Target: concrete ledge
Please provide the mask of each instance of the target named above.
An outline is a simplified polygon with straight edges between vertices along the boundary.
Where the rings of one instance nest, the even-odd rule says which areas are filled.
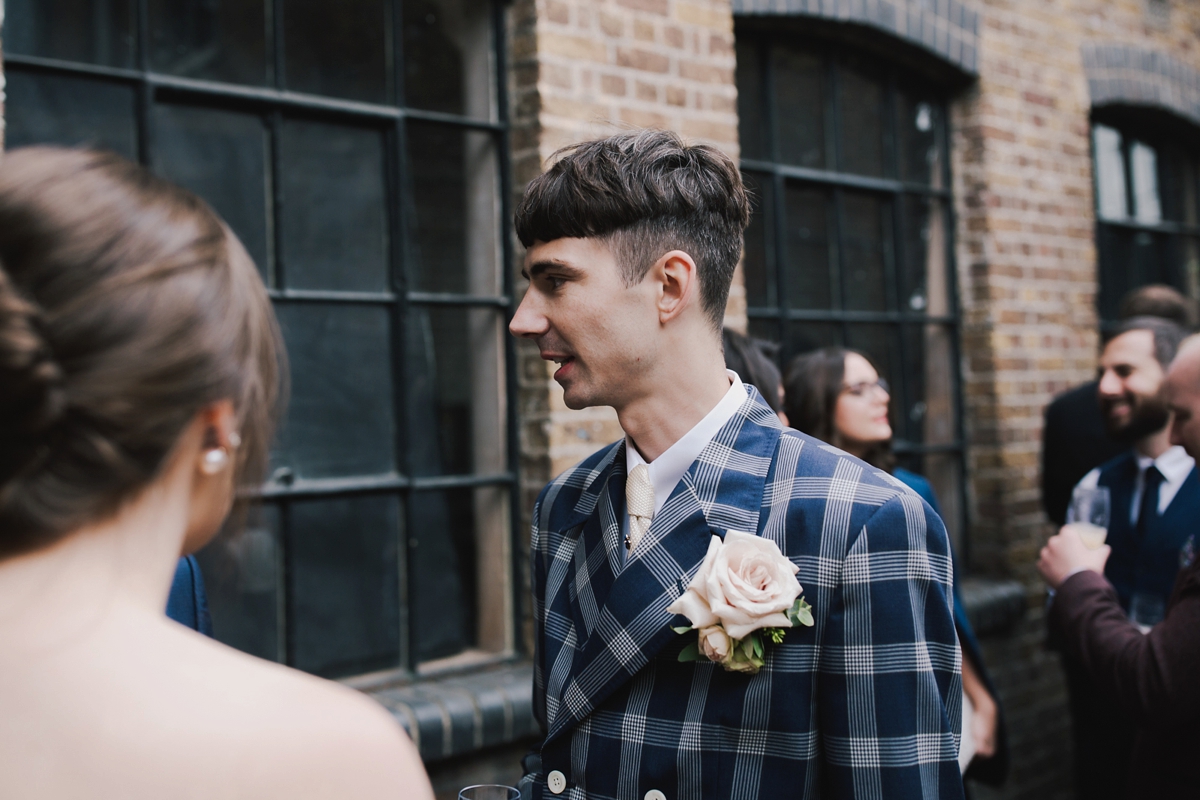
[[[1096,106],[1115,104],[1156,106],[1172,112],[1200,126],[1200,71],[1164,52],[1149,48],[1117,43],[1091,43],[1083,46],[1082,57],[1092,104]]]
[[[1024,616],[1028,601],[1024,585],[1016,581],[1001,581],[978,578],[967,578],[961,582],[960,591],[968,618],[977,636],[982,637],[1007,631]]]
[[[518,741],[538,734],[539,730],[532,714],[532,665],[526,661],[476,672],[438,679],[431,679],[407,685],[368,689],[363,692],[387,708],[408,731],[424,760],[430,762]]]
[[[978,76],[978,38],[980,14],[971,0],[732,0],[733,14],[744,16],[806,16],[865,25],[884,31],[932,53],[970,76]]]

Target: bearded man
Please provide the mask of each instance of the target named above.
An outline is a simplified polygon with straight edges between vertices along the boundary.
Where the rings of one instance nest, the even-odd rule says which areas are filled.
[[[1162,393],[1166,371],[1187,333],[1179,325],[1158,318],[1138,317],[1122,322],[1109,336],[1100,359],[1098,401],[1109,435],[1127,445],[1127,451],[1088,473],[1076,488],[1108,487],[1111,503],[1107,543],[1112,549],[1104,571],[1129,619],[1146,630],[1161,621],[1185,552],[1200,517],[1200,481],[1192,459],[1182,446],[1170,444],[1171,411]],[[1086,670],[1069,652],[1063,653],[1074,727],[1076,796],[1082,798],[1122,797],[1125,789],[1135,726],[1112,697],[1100,692]]]

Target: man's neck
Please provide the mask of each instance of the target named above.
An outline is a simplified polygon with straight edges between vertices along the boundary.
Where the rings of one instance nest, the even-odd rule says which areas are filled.
[[[1134,446],[1135,452],[1141,456],[1156,459],[1170,449],[1170,423],[1161,430],[1138,440]]]
[[[719,403],[729,390],[730,381],[718,352],[717,359],[688,368],[680,364],[655,376],[654,383],[645,394],[617,410],[619,421],[623,430],[633,441],[638,451],[647,462],[652,462],[700,422]]]

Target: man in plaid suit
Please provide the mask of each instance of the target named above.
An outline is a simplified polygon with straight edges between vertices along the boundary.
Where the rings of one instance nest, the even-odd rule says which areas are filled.
[[[962,710],[959,653],[951,611],[951,560],[944,525],[926,503],[891,477],[828,445],[784,427],[758,393],[724,370],[719,329],[750,210],[736,165],[714,148],[687,144],[670,132],[636,131],[568,148],[548,172],[531,183],[516,215],[530,286],[510,326],[513,334],[537,341],[542,357],[560,364],[555,376],[569,408],[613,405],[626,436],[561,475],[542,491],[534,511],[531,573],[535,615],[535,712],[545,732],[539,756],[527,760],[523,797],[636,800],[791,798],[959,798],[964,794],[957,759]],[[766,645],[765,666],[756,674],[727,671],[710,660],[679,662],[680,651],[696,636],[673,631],[688,621],[666,610],[692,581],[713,537],[734,529],[770,539],[795,566],[816,624],[788,629],[781,643]]]

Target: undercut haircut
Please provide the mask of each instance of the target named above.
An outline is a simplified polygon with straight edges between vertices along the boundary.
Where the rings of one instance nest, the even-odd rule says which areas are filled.
[[[697,264],[701,303],[715,331],[720,331],[733,274],[742,252],[743,233],[750,220],[750,202],[736,164],[720,150],[705,144],[689,144],[672,131],[636,130],[559,149],[549,170],[530,183],[514,215],[517,235],[525,247],[562,238],[593,238],[603,240],[614,254],[627,287],[637,284],[658,259],[671,250],[685,251]]]
[[[1105,337],[1105,346],[1114,339],[1126,333],[1139,330],[1149,331],[1153,337],[1153,347],[1155,359],[1165,370],[1174,358],[1181,344],[1188,335],[1188,331],[1183,327],[1165,318],[1150,316],[1138,316],[1121,322]]]

